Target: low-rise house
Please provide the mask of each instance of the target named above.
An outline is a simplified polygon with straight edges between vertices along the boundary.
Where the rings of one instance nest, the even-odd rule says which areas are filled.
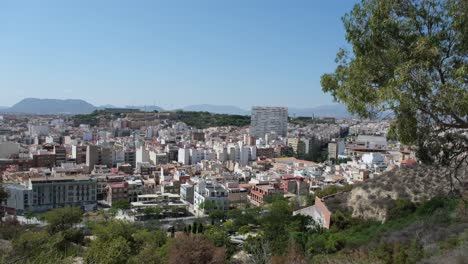
[[[309,184],[305,181],[304,177],[300,176],[287,175],[283,175],[281,178],[281,189],[282,187],[284,193],[289,193],[297,195],[307,195],[309,191]]]
[[[185,183],[180,185],[180,195],[182,200],[186,201],[191,204],[195,203],[194,202],[194,185],[189,183]]]
[[[228,192],[228,198],[230,205],[232,205],[247,204],[248,200],[248,190],[245,188],[241,188],[238,182],[227,182],[224,184]]]
[[[279,188],[278,184],[263,184],[261,185],[255,185],[251,190],[249,196],[249,201],[253,204],[257,206],[258,206],[262,205],[265,201],[266,198],[269,197],[276,195],[283,194],[282,190]]]
[[[326,205],[320,198],[316,197],[315,200],[315,204],[312,206],[307,207],[293,212],[293,215],[298,215],[298,214],[302,215],[309,216],[318,224],[322,227],[328,229],[330,228],[331,222],[331,217],[332,213],[331,212]]]
[[[124,181],[125,182],[112,182],[107,185],[107,195],[106,200],[108,204],[112,206],[112,204],[118,201],[128,201],[128,182]]]

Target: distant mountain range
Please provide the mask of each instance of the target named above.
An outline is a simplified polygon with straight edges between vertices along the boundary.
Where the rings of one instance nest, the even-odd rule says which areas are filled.
[[[96,107],[83,100],[77,99],[68,99],[64,100],[56,99],[48,99],[26,98],[17,103],[11,107],[6,109],[1,110],[4,112],[11,113],[26,113],[49,114],[82,114],[89,113],[97,109]]]
[[[341,104],[329,104],[331,105],[326,105],[308,108],[293,108],[295,107],[288,108],[289,116],[294,117],[294,116],[299,117],[299,116],[306,117],[336,117],[340,118],[353,116],[347,111],[345,106]],[[250,115],[250,111],[235,106],[225,105],[214,105],[204,104],[202,105],[193,105],[182,108],[182,110],[187,111],[204,111],[213,113],[224,114]]]
[[[123,108],[138,109],[142,111],[151,112],[155,111],[155,110],[159,112],[164,111],[164,109],[158,106],[153,105],[150,105],[146,106],[126,106]]]
[[[29,98],[25,98],[11,107],[0,107],[0,112],[7,113],[14,113],[37,114],[87,114],[97,110],[108,108],[119,108],[115,106],[109,105],[95,106],[83,100],[79,99],[67,99],[63,100],[59,99],[47,99]],[[163,109],[157,106],[127,106],[122,108],[128,108],[139,109],[143,111],[163,111]]]
[[[190,105],[183,108],[181,110],[185,111],[207,112],[221,114],[242,115],[249,115],[250,111],[245,110],[235,106],[225,105],[216,105],[203,104],[199,105]]]
[[[64,100],[58,99],[48,99],[26,98],[17,103],[11,107],[0,107],[0,111],[5,113],[52,114],[85,114],[93,112],[95,110],[109,108],[120,108],[112,105],[95,106],[83,100],[77,99],[68,99]],[[351,116],[344,105],[340,104],[329,104],[331,105],[326,105],[308,108],[299,108],[289,107],[289,115],[293,117],[305,116],[306,117],[349,117]],[[250,111],[235,106],[227,105],[219,105],[201,104],[199,105],[192,105],[182,108],[183,111],[199,111],[222,114],[250,115]],[[158,106],[125,106],[125,108],[139,109],[143,111],[164,111],[164,109]]]
[[[336,104],[324,105],[315,107],[307,108],[289,108],[288,111],[290,116],[295,117],[303,116],[304,117],[313,117],[311,116],[320,117],[327,117],[346,118],[352,116],[344,105],[334,103]]]

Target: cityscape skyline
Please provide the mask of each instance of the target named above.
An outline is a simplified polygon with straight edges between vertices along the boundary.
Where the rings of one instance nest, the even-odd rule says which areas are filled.
[[[0,100],[0,106],[9,106],[26,97],[45,98],[79,98],[96,105],[110,104],[119,106],[128,105],[154,105],[170,109],[196,104],[234,105],[247,109],[254,105],[280,105],[302,107],[310,107],[332,103],[332,98],[322,92],[319,81],[322,74],[333,69],[336,50],[345,45],[344,31],[340,18],[356,1],[342,3],[336,0],[318,4],[307,1],[299,1],[293,5],[278,1],[222,3],[216,1],[184,2],[184,8],[178,3],[167,3],[144,1],[137,4],[115,1],[63,3],[59,1],[21,4],[10,2],[5,3],[0,11],[2,40],[0,51],[4,63],[0,63],[0,86],[3,94]],[[260,8],[266,11],[259,13]]]

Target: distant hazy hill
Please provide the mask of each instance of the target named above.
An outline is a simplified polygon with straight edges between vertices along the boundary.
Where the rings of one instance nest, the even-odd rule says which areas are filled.
[[[97,109],[102,110],[108,108],[119,108],[113,105],[107,104],[106,105],[102,105],[97,107]]]
[[[112,105],[104,105],[97,107],[83,100],[77,99],[69,99],[65,100],[55,99],[48,99],[26,98],[9,108],[7,107],[0,107],[1,112],[20,113],[55,114],[87,114],[97,109],[112,108],[116,107]],[[349,117],[351,116],[344,105],[338,104],[332,104],[315,107],[307,108],[301,108],[289,107],[289,116],[293,117],[304,116],[310,117],[314,116],[319,117]],[[250,115],[250,109],[246,110],[235,106],[227,105],[219,105],[201,104],[199,105],[190,105],[181,109],[185,111],[208,112],[218,114],[245,115]],[[147,106],[126,106],[122,108],[128,108],[137,109],[150,112],[155,110],[160,111],[164,111],[164,109],[158,106],[149,105]]]
[[[146,106],[125,106],[125,108],[136,109],[140,109],[138,110],[150,112],[155,111],[155,110],[159,112],[164,111],[164,109],[158,106],[150,105]]]
[[[219,114],[223,114],[242,115],[248,115],[249,111],[240,108],[235,106],[225,105],[216,105],[202,104],[200,105],[190,105],[183,108],[182,110],[187,111],[207,112]]]
[[[8,109],[8,107],[0,108],[2,112],[14,113],[43,114],[87,114],[99,109],[99,110],[107,108],[127,108],[138,109],[144,111],[163,111],[162,107],[154,106],[133,106],[117,107],[109,104],[103,105],[97,107],[83,100],[79,99],[68,99],[64,100],[58,99],[48,99],[26,98],[17,103]]]
[[[14,113],[26,113],[49,114],[57,114],[61,113],[66,114],[83,114],[90,113],[98,108],[89,103],[83,100],[75,99],[68,99],[64,100],[56,99],[48,99],[26,98],[17,103],[4,111]]]
[[[352,115],[347,111],[346,106],[345,106],[341,104],[329,104],[331,105],[326,105],[309,108],[288,108],[289,116],[294,116],[299,117],[297,116],[312,117],[312,116],[319,117],[333,117],[340,118],[351,117]]]
[[[347,110],[345,106],[341,104],[329,104],[331,105],[326,105],[308,108],[301,108],[289,107],[288,109],[290,117],[297,116],[301,116],[310,117],[314,116],[319,117],[336,117],[341,118],[346,117],[350,117],[351,115]],[[184,107],[182,110],[187,111],[192,111],[207,112],[221,114],[250,115],[250,110],[246,110],[235,106],[223,105],[218,105],[203,104],[199,105],[192,105]]]

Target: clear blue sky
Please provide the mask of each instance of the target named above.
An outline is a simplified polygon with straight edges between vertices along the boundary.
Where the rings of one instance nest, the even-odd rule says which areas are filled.
[[[131,105],[156,104],[166,108],[179,107],[192,104],[227,104],[247,108],[253,105],[272,105],[308,107],[332,103],[331,97],[322,93],[319,80],[323,73],[332,71],[335,66],[334,59],[338,48],[346,45],[341,16],[351,9],[355,0],[282,0],[228,0],[144,1],[90,0],[68,1],[29,1],[8,0],[0,2],[0,105],[9,106],[26,97],[51,98],[80,98],[96,105],[113,104],[118,106]]]

